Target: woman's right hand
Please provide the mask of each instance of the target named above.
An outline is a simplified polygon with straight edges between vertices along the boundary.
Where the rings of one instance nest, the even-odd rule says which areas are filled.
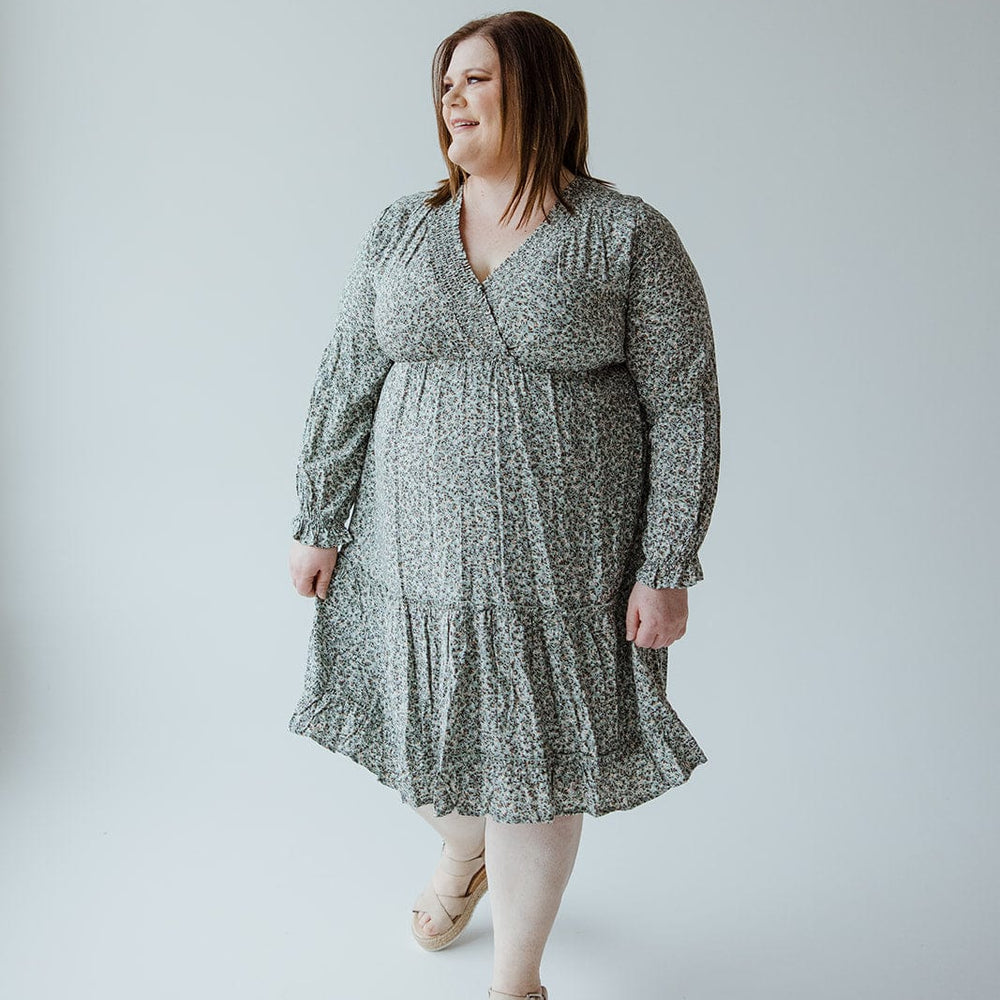
[[[338,554],[338,548],[323,548],[303,544],[297,540],[293,540],[289,563],[292,582],[297,592],[302,596],[326,598],[330,581],[335,571]]]

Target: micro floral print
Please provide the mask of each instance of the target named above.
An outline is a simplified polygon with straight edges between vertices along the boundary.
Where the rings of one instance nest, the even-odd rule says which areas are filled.
[[[309,405],[297,475],[299,504],[292,536],[308,545],[341,549],[327,597],[316,599],[303,692],[288,727],[364,766],[407,804],[519,823],[584,811],[595,816],[637,806],[684,782],[707,757],[666,699],[668,650],[639,647],[625,639],[625,611],[635,580],[652,587],[689,587],[704,578],[698,554],[711,518],[719,476],[719,403],[711,320],[701,281],[670,221],[644,200],[577,175],[541,225],[482,282],[469,264],[459,228],[462,192],[439,208],[426,205],[429,190],[402,196],[384,209],[363,238],[344,288],[333,337],[323,353]]]

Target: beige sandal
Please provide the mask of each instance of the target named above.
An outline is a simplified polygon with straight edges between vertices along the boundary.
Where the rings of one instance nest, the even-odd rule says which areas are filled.
[[[465,894],[461,896],[439,895],[434,888],[433,879],[418,896],[413,905],[411,922],[412,935],[422,947],[430,951],[440,950],[454,941],[469,922],[476,904],[487,891],[487,874],[485,864],[485,850],[470,860],[457,860],[444,853],[445,842],[442,842],[442,851],[439,865],[447,874],[459,877],[470,877]],[[418,916],[421,911],[429,914],[439,932],[432,935],[423,934],[418,925]]]
[[[515,995],[506,993],[502,993],[491,988],[489,990],[489,1000],[548,1000],[548,996],[546,986],[542,985],[539,992],[532,992],[522,995]]]

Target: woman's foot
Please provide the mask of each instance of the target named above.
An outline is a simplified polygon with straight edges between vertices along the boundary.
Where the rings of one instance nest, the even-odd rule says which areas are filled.
[[[485,863],[485,844],[474,856],[453,855],[445,842],[442,849],[438,864],[430,883],[418,897],[413,906],[412,926],[414,935],[421,945],[435,951],[454,940],[469,921],[475,906],[487,889]]]

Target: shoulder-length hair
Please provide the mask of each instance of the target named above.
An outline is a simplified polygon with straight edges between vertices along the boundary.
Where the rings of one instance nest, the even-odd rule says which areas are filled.
[[[458,43],[472,36],[483,36],[491,42],[498,55],[501,80],[501,144],[509,127],[514,129],[518,171],[516,187],[500,221],[508,219],[527,186],[529,192],[519,226],[529,221],[536,205],[543,205],[548,186],[555,190],[559,202],[572,214],[573,208],[563,199],[560,187],[563,168],[611,187],[611,182],[592,178],[587,168],[588,139],[587,100],[581,65],[569,38],[556,24],[534,13],[526,11],[511,11],[470,21],[441,41],[432,60],[432,92],[440,146],[449,174],[424,202],[436,207],[455,197],[468,174],[447,156],[452,137],[442,114],[443,79]]]

